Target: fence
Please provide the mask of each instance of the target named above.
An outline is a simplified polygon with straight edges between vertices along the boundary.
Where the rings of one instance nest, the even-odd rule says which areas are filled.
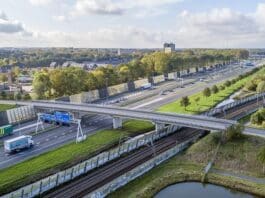
[[[96,168],[105,164],[110,161],[118,158],[123,154],[127,153],[161,138],[169,134],[175,132],[173,131],[179,128],[179,127],[168,126],[168,127],[158,133],[156,131],[141,135],[134,138],[122,144],[116,148],[110,150],[102,153],[92,158],[60,172],[47,177],[32,184],[23,187],[15,191],[3,196],[2,198],[29,198],[37,196],[41,194],[58,186],[59,185],[69,181]]]
[[[251,101],[256,100],[261,98],[261,99],[265,98],[265,93],[262,93],[258,94],[244,98],[240,100],[230,103],[221,107],[215,108],[212,109],[207,112],[203,113],[203,115],[210,116],[212,116],[216,114],[225,112],[226,111],[239,105],[245,104]]]
[[[177,145],[174,147],[170,149],[148,161],[142,164],[128,172],[117,178],[105,185],[93,192],[84,197],[87,198],[101,198],[105,197],[112,192],[121,187],[125,185],[131,181],[147,172],[156,166],[160,164],[166,160],[172,157],[184,149],[187,148],[190,143],[197,140],[200,136],[201,135],[197,135],[197,136],[182,143]]]

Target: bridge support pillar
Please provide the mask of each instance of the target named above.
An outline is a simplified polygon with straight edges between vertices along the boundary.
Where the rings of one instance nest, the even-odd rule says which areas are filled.
[[[118,117],[113,117],[113,129],[117,129],[122,127],[122,118]]]
[[[159,132],[163,130],[164,128],[165,130],[165,124],[161,123],[155,123],[155,128],[156,132]]]

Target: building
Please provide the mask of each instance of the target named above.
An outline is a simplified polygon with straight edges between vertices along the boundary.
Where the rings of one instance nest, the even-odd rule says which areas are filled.
[[[164,52],[167,53],[171,53],[175,51],[175,44],[173,43],[164,43]]]

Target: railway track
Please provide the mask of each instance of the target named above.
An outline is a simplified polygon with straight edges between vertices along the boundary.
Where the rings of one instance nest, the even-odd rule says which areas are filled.
[[[82,197],[86,195],[107,183],[129,171],[141,164],[151,159],[154,154],[154,150],[151,148],[146,146],[139,149],[129,154],[107,164],[97,169],[86,174],[86,175],[76,179],[69,183],[59,187],[53,191],[51,191],[43,195],[43,197],[48,198],[77,198]],[[204,131],[196,129],[187,128],[183,128],[178,132],[159,140],[154,142],[155,154],[160,154],[173,147],[176,145],[176,141],[179,143],[183,142],[193,137],[199,133],[204,133]],[[227,110],[225,117],[230,119],[238,116],[247,111],[257,107],[258,105],[256,101],[251,101],[235,108]],[[220,113],[215,116],[218,117],[224,117],[224,114]],[[262,103],[260,101],[259,105]]]

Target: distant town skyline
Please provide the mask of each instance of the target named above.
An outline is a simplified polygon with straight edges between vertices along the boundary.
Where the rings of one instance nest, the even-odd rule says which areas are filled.
[[[0,0],[0,47],[76,47],[99,48],[162,48],[164,42],[172,42],[176,44],[176,48],[259,48],[265,47],[265,1],[259,0],[200,0],[91,0]]]

